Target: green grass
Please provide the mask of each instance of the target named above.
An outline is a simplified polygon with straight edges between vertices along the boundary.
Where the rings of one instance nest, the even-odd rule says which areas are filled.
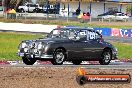
[[[117,42],[112,43],[114,42],[110,42],[118,49],[118,55],[119,59],[132,59],[132,44],[129,44]]]
[[[43,37],[41,35],[37,35],[27,34],[22,34],[10,33],[6,33],[0,32],[0,60],[19,60],[20,58],[16,56],[17,48],[19,44],[22,40],[35,39],[36,38]]]
[[[0,32],[0,60],[20,60],[21,58],[16,55],[17,49],[18,46],[21,41],[24,40],[34,39],[42,37],[42,35],[38,34],[37,35],[29,34],[12,33],[10,32],[11,33]],[[111,42],[116,48],[117,46],[119,57],[119,59],[132,59],[132,45],[129,44],[125,44],[116,42]]]

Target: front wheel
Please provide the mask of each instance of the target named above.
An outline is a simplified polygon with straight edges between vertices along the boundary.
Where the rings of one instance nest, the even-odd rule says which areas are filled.
[[[62,65],[65,59],[65,52],[61,49],[57,49],[54,54],[54,57],[53,58],[55,59],[50,62],[54,65]]]
[[[23,57],[22,56],[23,62],[27,65],[33,65],[36,61],[37,60],[33,58]]]
[[[20,9],[19,12],[24,13],[25,12],[24,9]]]
[[[32,11],[38,13],[39,12],[39,8],[37,8]]]
[[[103,65],[108,65],[110,62],[112,58],[112,55],[110,50],[104,50],[103,54],[102,52],[102,57],[99,61],[100,64]]]

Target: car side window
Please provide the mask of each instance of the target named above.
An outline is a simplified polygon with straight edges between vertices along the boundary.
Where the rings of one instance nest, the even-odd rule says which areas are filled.
[[[101,35],[99,35],[96,31],[96,39],[101,39]]]
[[[97,40],[101,38],[99,34],[97,32],[93,31],[88,31],[87,34],[87,40]]]
[[[27,7],[31,6],[29,5],[31,4],[27,4]]]
[[[30,7],[36,7],[36,5],[32,4],[31,3]]]
[[[77,37],[80,37],[78,38],[82,41],[86,41],[87,39],[87,33],[86,35],[87,31],[85,30],[80,30]]]
[[[68,36],[68,31],[66,30],[64,30],[60,32],[60,36],[63,38],[67,38]]]
[[[69,28],[69,36],[68,34],[69,39],[74,39],[76,37],[75,30],[70,30]]]
[[[90,40],[94,40],[95,38],[95,32],[91,31],[88,31],[87,34],[87,39]]]

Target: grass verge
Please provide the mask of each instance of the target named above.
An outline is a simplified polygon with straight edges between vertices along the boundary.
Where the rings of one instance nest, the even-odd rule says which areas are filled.
[[[101,27],[105,28],[103,27],[108,28],[119,28],[132,29],[132,22],[102,22],[96,21],[84,23],[80,23],[79,21],[70,21],[66,22],[65,20],[40,20],[26,19],[27,20],[19,19],[8,19],[2,18],[1,17],[0,22],[15,23],[19,23],[34,24],[44,24],[49,25],[53,24],[51,25],[55,24],[53,25],[69,26],[69,25],[72,26],[88,27],[94,27],[103,28]]]
[[[20,59],[17,55],[16,57],[17,48],[19,44],[22,40],[34,39],[36,38],[43,37],[39,34],[37,35],[29,34],[21,34],[17,33],[19,34],[15,33],[10,33],[12,32],[8,33],[0,32],[0,60],[19,60]]]
[[[123,43],[117,42],[111,42],[118,50],[118,55],[119,59],[132,59],[132,44]]]

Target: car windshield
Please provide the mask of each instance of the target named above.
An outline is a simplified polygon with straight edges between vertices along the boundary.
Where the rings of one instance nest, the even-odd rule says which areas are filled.
[[[53,29],[47,37],[50,38],[68,38],[68,34],[69,34],[68,30],[64,29],[54,29],[54,31]]]

